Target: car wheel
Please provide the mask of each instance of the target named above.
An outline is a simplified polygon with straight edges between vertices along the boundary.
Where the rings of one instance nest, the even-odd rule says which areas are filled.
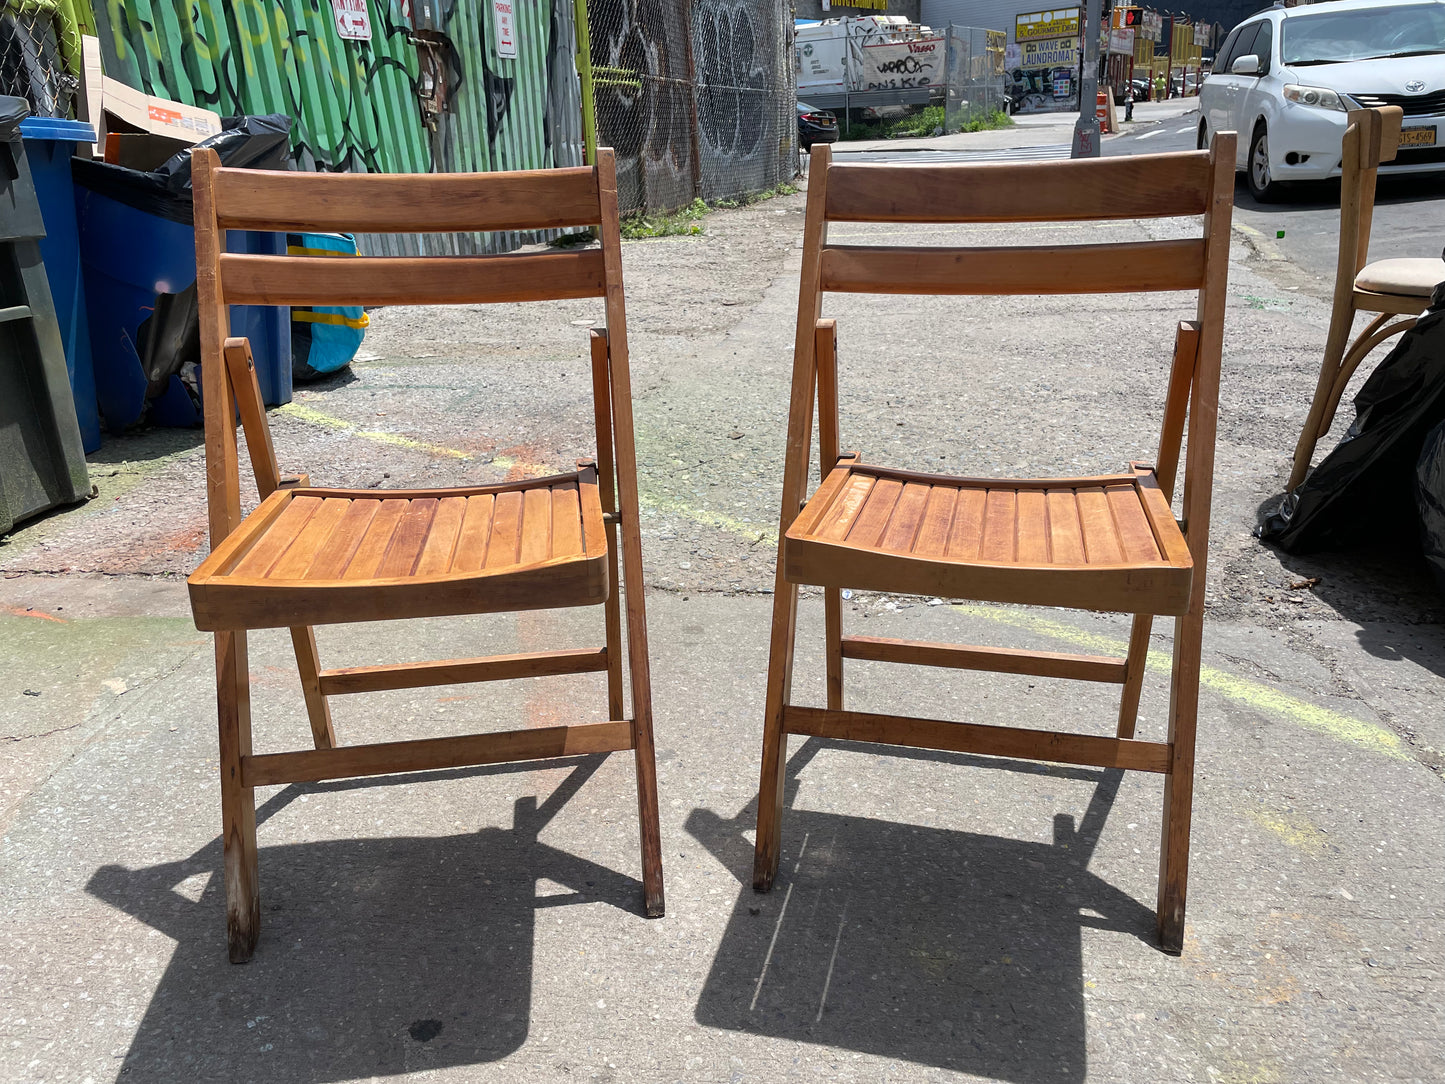
[[[1209,140],[1206,121],[1201,119],[1198,129],[1197,142],[1197,149],[1204,150],[1208,148]]]
[[[1252,196],[1261,203],[1272,202],[1280,197],[1282,185],[1272,179],[1269,161],[1269,151],[1266,125],[1261,121],[1255,128],[1251,139],[1247,163],[1247,182]]]

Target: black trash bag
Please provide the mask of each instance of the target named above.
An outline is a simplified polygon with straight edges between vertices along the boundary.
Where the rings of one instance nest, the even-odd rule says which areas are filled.
[[[1420,522],[1420,535],[1423,554],[1440,590],[1445,594],[1445,422],[1441,422],[1426,436],[1416,468],[1416,504]]]
[[[97,160],[77,158],[72,161],[72,173],[76,184],[134,208],[174,222],[191,225],[193,220],[190,147],[173,156],[154,171],[144,172]],[[291,119],[281,114],[223,117],[222,131],[196,145],[215,150],[224,166],[263,169],[287,169],[290,161],[289,138]]]
[[[1429,308],[1369,377],[1354,399],[1356,417],[1339,444],[1279,505],[1262,510],[1256,536],[1294,554],[1326,549],[1347,549],[1360,543],[1418,536],[1415,485],[1416,466],[1427,434],[1445,419],[1445,286],[1444,282],[1434,290]]]

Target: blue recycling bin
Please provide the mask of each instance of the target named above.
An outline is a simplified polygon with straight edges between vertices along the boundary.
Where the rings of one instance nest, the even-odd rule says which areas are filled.
[[[183,427],[202,425],[199,373],[191,363],[174,373],[159,371],[157,359],[172,356],[178,347],[192,353],[198,345],[194,323],[186,324],[188,312],[194,320],[196,271],[194,233],[190,220],[189,194],[169,207],[158,204],[155,195],[130,189],[124,174],[142,178],[148,175],[87,161],[75,169],[75,193],[99,410],[107,428],[117,433],[145,417],[155,425]],[[292,393],[289,307],[230,306],[230,334],[250,339],[264,403],[273,406],[290,402]],[[286,255],[286,235],[230,230],[229,252]]]
[[[71,171],[71,160],[77,145],[95,143],[96,133],[89,124],[65,119],[30,117],[19,124],[46,232],[39,244],[57,316],[84,452],[94,452],[102,445],[98,413]]]

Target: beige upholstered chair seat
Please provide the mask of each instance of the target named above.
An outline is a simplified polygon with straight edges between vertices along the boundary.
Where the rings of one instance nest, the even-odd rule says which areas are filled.
[[[1427,297],[1431,295],[1436,285],[1445,281],[1445,260],[1438,258],[1395,258],[1370,263],[1359,272],[1354,283],[1356,289],[1375,293]]]

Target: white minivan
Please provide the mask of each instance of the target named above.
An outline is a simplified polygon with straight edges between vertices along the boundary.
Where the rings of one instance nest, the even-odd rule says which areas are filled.
[[[1339,176],[1341,165],[1341,144],[1349,108],[1400,105],[1405,112],[1400,150],[1394,163],[1382,167],[1382,172],[1445,171],[1445,0],[1338,0],[1293,8],[1276,6],[1251,17],[1233,30],[1217,50],[1212,72],[1199,89],[1199,146],[1203,149],[1214,131],[1235,130],[1239,135],[1237,168],[1246,172],[1251,193],[1262,202],[1279,197],[1282,183]]]

